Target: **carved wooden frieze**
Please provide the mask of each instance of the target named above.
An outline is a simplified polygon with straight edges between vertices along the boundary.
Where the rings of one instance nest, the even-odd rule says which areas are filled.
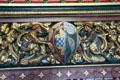
[[[24,23],[26,22],[12,23],[0,23],[0,63],[2,66],[9,65],[21,66],[22,65],[60,65],[75,64],[79,65],[88,64],[107,64],[120,63],[120,22],[118,21],[107,21],[101,22],[103,21],[93,22],[84,22],[80,21],[82,22],[32,22]]]

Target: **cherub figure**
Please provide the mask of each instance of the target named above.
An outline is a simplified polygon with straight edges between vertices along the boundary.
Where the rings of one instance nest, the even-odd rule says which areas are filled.
[[[44,35],[42,31],[44,29],[48,34],[49,30],[48,27],[45,26],[44,28],[44,25],[41,23],[32,23],[32,27],[31,25],[32,30],[24,35],[24,37],[23,37],[25,41],[27,41],[29,44],[30,45],[26,48],[21,48],[24,50],[22,51],[29,50],[32,55],[26,58],[22,58],[20,61],[20,63],[25,65],[30,64],[40,64],[40,62],[47,54],[45,45],[49,46],[48,47],[52,45],[52,44],[45,39],[46,38],[41,37],[40,38],[38,34],[42,34],[40,35],[46,37],[46,35]],[[37,53],[40,54],[36,56]],[[18,42],[21,43],[23,42]],[[36,57],[34,58],[35,55]]]
[[[101,49],[101,44],[100,46],[101,43],[96,32],[93,30],[92,29],[94,25],[94,24],[90,22],[91,23],[86,23],[82,26],[84,26],[84,29],[87,33],[85,37],[84,36],[84,40],[82,40],[83,44],[84,52],[83,50],[84,54],[83,57],[86,61],[91,62],[101,62],[105,61],[105,58],[100,55],[99,56],[95,56],[95,54],[103,54],[101,53],[103,52],[100,53]]]

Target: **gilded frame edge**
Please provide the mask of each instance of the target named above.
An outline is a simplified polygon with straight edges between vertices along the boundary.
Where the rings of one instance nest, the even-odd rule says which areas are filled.
[[[101,2],[98,2],[94,3],[56,3],[58,4],[52,3],[39,3],[41,4],[35,3],[21,3],[23,4],[19,3],[15,4],[16,3],[1,3],[0,6],[15,6],[13,7],[22,6],[98,6],[111,5],[120,5],[120,2],[105,2],[99,3]]]
[[[68,65],[54,66],[44,66],[30,67],[22,67],[8,68],[0,68],[0,71],[7,70],[24,70],[27,69],[25,70],[31,69],[29,70],[34,69],[49,69],[62,68],[76,68],[89,67],[107,67],[114,66],[112,67],[116,66],[120,66],[120,64],[92,64],[88,65]]]

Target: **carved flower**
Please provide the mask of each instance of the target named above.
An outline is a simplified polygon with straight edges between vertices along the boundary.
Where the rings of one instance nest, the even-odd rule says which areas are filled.
[[[3,42],[1,36],[0,37],[0,44],[4,43]]]
[[[120,44],[120,34],[117,39]]]
[[[82,59],[81,55],[80,54],[76,54],[72,57],[74,58],[70,61],[75,64],[76,62],[80,62]]]
[[[93,51],[95,51],[97,48],[96,44],[94,43],[93,42],[90,46],[90,49]]]

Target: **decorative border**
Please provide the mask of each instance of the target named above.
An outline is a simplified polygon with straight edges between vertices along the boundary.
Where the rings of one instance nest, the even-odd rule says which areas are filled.
[[[106,66],[108,67],[85,67],[69,68],[59,68],[49,69],[51,68],[43,69],[34,69],[28,70],[30,69],[26,70],[19,70],[11,71],[7,70],[3,71],[0,72],[0,80],[119,80],[120,78],[120,67],[115,66],[117,67]]]
[[[59,22],[63,21],[65,22],[68,21],[69,22],[78,21],[76,22],[81,21],[109,21],[120,20],[120,17],[118,16],[114,17],[116,16],[112,17],[106,17],[108,16],[104,17],[80,17],[76,16],[78,17],[54,17],[50,18],[52,17],[38,18],[26,18],[28,19],[24,18],[10,18],[12,19],[6,18],[0,18],[0,22],[34,22],[32,21],[37,22],[50,22],[48,21],[53,22]]]
[[[32,3],[30,4],[35,3],[90,3],[103,2],[109,3],[110,2],[120,2],[120,0],[1,0],[0,3]]]
[[[15,15],[13,14],[20,15],[29,15],[27,14],[32,15],[33,14],[34,15],[38,14],[39,15],[56,15],[54,14],[59,15],[65,14],[66,15],[79,14],[79,15],[82,14],[90,14],[88,15],[95,14],[113,14],[114,13],[119,14],[120,12],[120,10],[111,10],[107,11],[105,10],[101,10],[99,11],[55,11],[57,12],[49,11],[41,11],[43,12],[39,11],[41,12],[37,11],[39,12],[29,11],[31,12],[27,11],[24,12],[22,11],[23,12],[19,11],[14,12],[16,11],[10,12],[0,12],[0,16],[1,14],[8,15],[6,14]]]
[[[75,6],[71,4],[70,5],[66,4],[65,5],[63,4],[59,5],[57,4],[55,5],[43,4],[43,6],[38,4],[37,6],[37,4],[35,5],[26,4],[26,6],[22,4],[8,4],[8,7],[7,4],[0,4],[0,18],[11,17],[15,17],[13,18],[17,17],[21,18],[26,17],[35,17],[33,18],[38,17],[59,17],[57,16],[62,17],[79,17],[77,16],[89,17],[94,16],[92,17],[105,16],[103,17],[110,16],[120,16],[120,3],[118,3],[112,4],[112,3],[108,5],[109,4],[101,4],[97,3],[93,4],[91,2],[89,6],[89,2],[88,5],[86,4],[81,3],[83,4],[81,4],[77,3],[79,4]]]
[[[3,22],[2,19],[3,18],[7,15],[8,15],[8,17],[12,15],[13,14],[22,15],[24,14],[27,18],[27,13],[30,14],[34,14],[32,15],[37,14],[46,15],[44,14],[48,15],[52,14],[52,16],[55,14],[63,16],[65,13],[66,15],[69,14],[69,15],[72,14],[78,14],[77,16],[81,15],[79,14],[86,14],[84,15],[83,16],[83,18],[87,16],[85,15],[88,14],[90,15],[90,13],[94,14],[94,13],[98,14],[97,16],[102,14],[102,16],[107,16],[107,17],[111,16],[118,16],[118,17],[120,21],[119,15],[120,17],[120,10],[99,10],[101,11],[96,10],[94,11],[88,11],[90,12],[86,11],[72,11],[69,13],[69,10],[66,14],[66,11],[63,11],[59,12],[61,11],[51,12],[53,11],[49,12],[51,11],[47,12],[42,12],[44,11],[40,12],[30,12],[32,11],[28,12],[24,11],[26,12],[18,12],[10,11],[12,12],[7,11],[3,12],[4,11],[0,11],[0,17],[1,15],[0,22]],[[101,3],[103,4],[99,3],[85,3],[87,4],[81,3],[75,3],[73,4],[69,3],[71,4],[66,3],[54,4],[50,3],[52,4],[0,4],[1,8],[4,7],[26,7],[24,6],[33,7],[37,7],[41,6],[48,7],[56,7],[54,6],[60,7],[64,7],[62,6],[66,7],[70,7],[74,6],[78,7],[83,6],[83,7],[85,6],[90,7],[88,6],[93,6],[97,7],[100,6],[98,7],[103,6],[113,6],[111,5],[115,6],[119,6],[120,4],[120,3],[114,2],[116,3]],[[79,68],[86,67],[90,67],[95,66],[93,67],[101,66],[105,66],[103,67],[108,66],[119,66],[120,64],[96,64],[96,65],[94,64],[92,65],[69,65],[63,66],[65,65],[61,66],[46,66],[30,67],[24,67],[8,68],[1,68],[0,70],[12,70],[27,69],[35,69],[50,68]],[[117,18],[113,18],[115,20],[117,20]],[[110,14],[106,14],[108,13],[110,12]],[[112,19],[112,17],[111,18],[108,20]],[[4,19],[3,19],[4,21],[6,20]],[[17,20],[19,19],[18,17]],[[106,17],[102,17],[104,18]]]
[[[26,4],[22,3],[24,4],[17,3],[19,4],[11,3],[1,3],[0,6],[8,6],[6,7],[11,6],[15,6],[13,7],[22,6],[33,6],[31,7],[36,6],[43,6],[41,7],[46,6],[98,6],[111,5],[120,5],[120,2],[111,2],[107,3],[103,2],[104,3],[56,3],[58,4],[52,3],[46,3],[36,4],[38,3],[34,4]]]
[[[107,66],[111,67],[109,66],[116,67],[118,66],[119,68],[120,64],[94,64],[88,65],[90,64],[86,65],[64,65],[58,66],[60,65],[52,66],[44,66],[30,67],[22,67],[8,68],[0,68],[0,71],[9,70],[26,70],[39,69],[48,69],[49,67],[49,69],[62,68],[60,69],[65,68],[80,68],[87,67],[85,68],[90,67],[109,67]]]
[[[113,66],[120,66],[120,64],[92,64],[88,65],[59,65],[53,66],[55,65],[47,66],[40,66],[32,67],[34,66],[30,67],[20,67],[6,68],[0,68],[0,71],[5,70],[17,70],[30,69],[28,70],[33,69],[43,69],[52,68],[50,69],[59,68],[78,68],[82,67],[80,68],[85,67],[98,67]],[[95,17],[95,18],[90,17],[92,18],[86,17],[82,17],[84,18],[77,19],[76,18],[72,19],[73,20],[76,19],[76,20],[74,21],[81,21],[79,20],[84,21],[98,21],[103,20],[101,21],[112,20],[120,20],[120,17],[103,17],[99,18]],[[33,19],[34,18],[30,19],[24,19],[20,18],[22,19],[17,18],[15,19],[10,19],[12,20],[6,19],[0,19],[0,22],[16,22],[14,21],[19,22],[29,22],[30,20],[34,21],[41,22],[40,20],[42,20],[42,22],[46,22],[47,21],[48,22],[49,21],[46,17],[45,19],[41,18]],[[56,18],[53,18],[55,19],[50,22],[59,21],[60,21],[64,20],[65,21],[72,20],[69,18],[68,20],[65,20],[66,19],[64,18],[63,18],[59,20],[59,19],[58,17],[56,21]]]

